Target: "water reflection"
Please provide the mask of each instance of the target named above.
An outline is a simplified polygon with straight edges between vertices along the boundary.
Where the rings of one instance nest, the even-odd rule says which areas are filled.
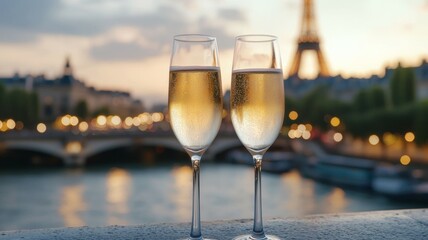
[[[343,212],[346,208],[348,203],[346,198],[345,193],[341,188],[335,187],[334,187],[330,193],[330,194],[326,196],[325,201],[325,211],[328,213],[332,213]]]
[[[65,227],[74,227],[86,225],[83,219],[80,214],[86,210],[86,205],[83,198],[84,187],[81,185],[75,185],[71,186],[67,186],[63,187],[61,195],[61,201],[60,206],[58,210],[63,219]]]
[[[174,205],[174,215],[182,221],[187,221],[190,216],[190,209],[192,185],[192,168],[188,166],[183,166],[172,169],[172,172],[174,188],[171,195],[170,200]]]
[[[305,181],[300,175],[297,171],[293,171],[286,174],[281,174],[281,182],[287,186],[287,190],[288,194],[286,201],[284,201],[286,211],[295,213],[292,215],[299,215],[311,213],[315,211],[317,205],[316,200],[314,186],[314,182]]]
[[[29,228],[71,227],[84,225],[97,226],[116,224],[120,225],[171,222],[189,222],[191,213],[192,169],[188,166],[181,167],[161,166],[139,169],[110,169],[102,168],[94,170],[70,171],[51,170],[38,173],[29,172],[0,174],[0,230],[9,230]],[[263,173],[264,215],[266,219],[304,216],[310,214],[416,208],[417,207],[427,207],[427,203],[401,202],[391,201],[381,196],[363,191],[338,188],[334,186],[315,182],[310,179],[303,178],[296,170],[282,175]],[[224,219],[245,219],[252,218],[254,186],[253,168],[248,166],[221,164],[205,164],[202,168],[201,195],[202,221],[210,221]]]
[[[126,170],[117,168],[113,168],[108,172],[106,180],[106,186],[107,190],[106,194],[107,208],[107,225],[124,225],[128,224],[126,215],[129,213],[129,207],[128,202],[131,190],[131,176]]]

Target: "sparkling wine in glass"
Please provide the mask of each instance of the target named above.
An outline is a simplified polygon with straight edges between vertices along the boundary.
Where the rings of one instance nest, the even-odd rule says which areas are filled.
[[[222,118],[222,97],[221,80],[216,39],[210,36],[191,34],[189,35],[178,35],[174,37],[173,50],[171,58],[169,80],[169,95],[168,100],[170,120],[173,131],[179,141],[191,159],[193,171],[192,225],[189,239],[202,239],[200,219],[200,190],[199,181],[200,161],[202,156],[214,139],[219,129]]]
[[[285,108],[283,78],[279,48],[276,36],[264,35],[244,35],[236,38],[233,62],[230,105],[231,103],[231,117],[234,128],[240,140],[253,157],[255,169],[254,221],[252,234],[240,236],[233,238],[237,240],[262,239],[269,239],[274,240],[279,238],[275,236],[265,235],[263,228],[262,213],[261,174],[262,159],[264,154],[276,139],[283,124],[284,114]]]

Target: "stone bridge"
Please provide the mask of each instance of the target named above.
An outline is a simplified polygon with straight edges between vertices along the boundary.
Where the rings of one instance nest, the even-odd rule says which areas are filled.
[[[125,147],[137,146],[146,147],[156,147],[160,146],[171,150],[184,151],[172,132],[151,132],[129,131],[110,131],[108,132],[96,132],[85,134],[76,134],[69,132],[54,132],[46,134],[41,134],[29,132],[0,134],[0,150],[24,150],[42,153],[59,158],[68,166],[85,165],[86,160],[90,157],[114,149]],[[220,133],[207,151],[204,156],[205,159],[213,159],[218,155],[228,150],[242,146],[242,144],[234,133]],[[286,144],[280,138],[275,144],[279,145]]]

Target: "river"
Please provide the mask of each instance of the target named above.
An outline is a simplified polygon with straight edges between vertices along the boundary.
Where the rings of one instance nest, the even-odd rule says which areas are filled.
[[[114,167],[102,167],[86,169],[4,170],[0,173],[0,230],[26,229],[81,226],[130,225],[166,222],[186,222],[190,221],[191,205],[192,169],[186,165],[180,166],[164,165],[151,167],[129,166],[120,168]],[[341,188],[316,182],[302,177],[296,170],[282,175],[266,173],[262,174],[263,212],[265,218],[300,216],[316,214],[411,208],[420,207],[412,203],[395,202],[381,196],[367,192]],[[253,170],[251,166],[201,162],[201,208],[203,221],[248,218],[252,217],[253,199]]]

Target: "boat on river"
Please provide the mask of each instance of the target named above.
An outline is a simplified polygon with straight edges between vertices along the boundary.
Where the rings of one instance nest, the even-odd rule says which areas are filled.
[[[306,158],[300,165],[300,171],[304,176],[325,182],[331,183],[336,185],[340,185],[361,188],[372,188],[373,171],[376,165],[375,162],[368,159],[326,154],[321,156],[314,156]]]
[[[269,151],[264,154],[262,165],[262,171],[270,172],[275,173],[283,173],[291,170],[295,167],[294,163],[297,155],[292,152],[282,151]],[[254,162],[252,156],[245,150],[234,150],[226,154],[226,160],[233,163],[249,165],[253,166]]]
[[[374,172],[374,177],[372,187],[375,192],[379,193],[392,198],[407,200],[405,199],[416,200],[428,200],[428,169],[406,167],[398,165],[381,165],[376,168]]]

